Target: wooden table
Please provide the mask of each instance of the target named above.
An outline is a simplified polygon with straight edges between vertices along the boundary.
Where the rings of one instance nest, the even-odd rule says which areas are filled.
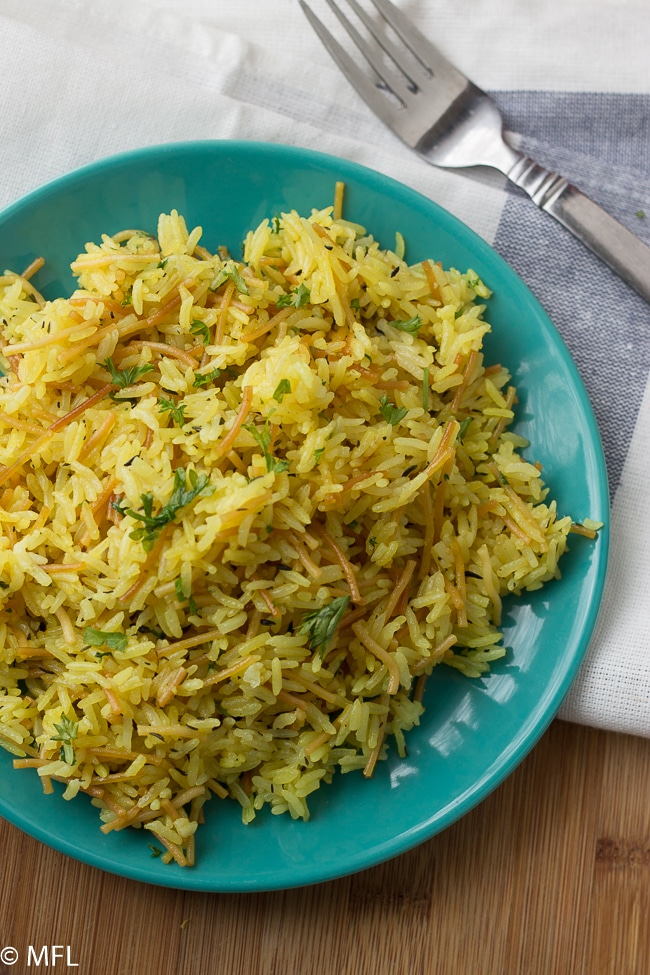
[[[11,945],[21,954],[16,965],[0,964],[0,975],[61,971],[83,975],[403,975],[643,975],[650,971],[650,741],[593,730],[556,721],[526,760],[501,787],[461,821],[414,850],[383,865],[335,882],[280,893],[209,895],[162,889],[115,877],[73,861],[41,845],[0,820],[0,948]],[[26,966],[29,944],[39,951],[50,945],[49,968],[42,964]]]

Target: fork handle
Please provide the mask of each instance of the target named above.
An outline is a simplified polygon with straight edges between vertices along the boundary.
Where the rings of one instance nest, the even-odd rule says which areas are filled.
[[[639,294],[650,303],[650,248],[591,199],[562,177],[545,169],[523,154],[506,175],[513,182],[524,190],[538,206],[553,216],[598,256]]]

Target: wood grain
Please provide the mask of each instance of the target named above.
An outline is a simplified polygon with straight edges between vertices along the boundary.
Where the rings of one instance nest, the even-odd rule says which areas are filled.
[[[645,975],[650,969],[650,741],[602,732],[556,721],[525,761],[505,783],[459,823],[414,850],[380,866],[337,881],[298,890],[264,894],[210,895],[165,890],[115,877],[67,859],[0,820],[0,946],[13,945],[22,955],[16,966],[0,965],[0,975],[22,975],[39,969],[23,967],[28,945],[70,945],[70,957],[79,967],[69,968],[59,959],[57,969],[84,975],[287,975],[384,975]]]

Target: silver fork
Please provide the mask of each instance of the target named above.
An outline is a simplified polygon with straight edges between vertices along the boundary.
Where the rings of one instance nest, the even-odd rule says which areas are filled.
[[[526,192],[536,205],[554,217],[595,253],[646,300],[650,302],[650,248],[582,192],[558,174],[550,172],[508,144],[504,138],[502,117],[493,100],[460,72],[419,32],[403,13],[388,0],[371,0],[385,22],[383,27],[354,0],[346,0],[376,44],[369,43],[333,0],[327,0],[342,26],[367,63],[370,71],[364,71],[303,1],[298,1],[322,42],[352,85],[384,123],[429,163],[445,168],[493,167]],[[399,40],[394,41],[385,29],[387,23]]]

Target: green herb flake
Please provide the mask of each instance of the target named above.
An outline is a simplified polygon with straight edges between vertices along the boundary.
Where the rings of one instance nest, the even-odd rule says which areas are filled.
[[[321,448],[316,448],[314,451],[314,462],[317,463],[319,462],[322,455],[325,449],[325,447],[319,447]]]
[[[639,219],[643,219],[647,216],[643,210],[640,210],[636,211],[635,216]]]
[[[127,637],[125,633],[117,631],[103,631],[90,627],[84,629],[83,637],[84,641],[87,645],[98,647],[106,646],[114,650],[125,651],[127,647]]]
[[[207,385],[220,376],[221,372],[221,368],[216,368],[207,373],[197,373],[194,378],[193,385],[196,388],[200,388]]]
[[[204,345],[209,344],[210,334],[209,326],[205,322],[198,320],[193,320],[190,325],[190,332],[194,335],[200,335]]]
[[[75,753],[73,745],[73,741],[77,738],[79,723],[63,715],[59,724],[53,723],[58,734],[53,736],[52,740],[62,742],[60,750],[60,759],[69,765],[75,765]]]
[[[149,843],[148,847],[151,851],[151,857],[156,858],[162,855],[162,849],[158,847],[153,844]]]
[[[173,420],[182,428],[186,422],[185,420],[184,413],[186,409],[186,404],[177,404],[173,401],[162,396],[159,401],[159,412],[164,413],[169,412]]]
[[[358,298],[352,298],[349,303],[351,308],[357,310],[361,309],[360,308],[360,299]]]
[[[408,413],[408,408],[398,407],[389,401],[386,395],[381,397],[380,404],[380,411],[382,416],[387,422],[393,426],[396,426]]]
[[[174,486],[169,502],[161,508],[157,515],[153,515],[153,495],[149,493],[141,494],[142,510],[137,512],[130,508],[124,512],[134,519],[142,523],[142,527],[136,529],[129,534],[133,540],[142,542],[145,551],[151,551],[162,530],[173,521],[180,510],[194,501],[199,495],[211,493],[216,489],[211,485],[207,473],[198,474],[193,470],[189,470],[186,476],[184,468],[180,467],[174,471]]]
[[[462,443],[466,434],[468,428],[472,421],[472,417],[468,416],[461,421],[457,437],[458,441]]]
[[[309,302],[310,298],[310,291],[304,283],[291,292],[287,294],[282,295],[277,299],[276,304],[278,308],[294,306],[292,307],[300,308]]]
[[[278,460],[273,457],[270,452],[271,435],[269,429],[269,419],[268,417],[261,432],[254,424],[244,424],[244,429],[251,433],[261,449],[266,463],[267,472],[280,473],[287,470],[289,465],[287,460]]]
[[[292,391],[291,382],[287,379],[283,377],[278,384],[273,394],[273,398],[279,403],[282,403],[284,396]]]
[[[396,320],[389,323],[398,330],[406,332],[410,334],[416,335],[423,324],[419,315],[416,315],[407,320]]]
[[[466,274],[467,286],[474,290],[476,295],[483,298],[489,298],[491,294],[490,289],[486,286],[477,273],[473,270],[469,269]]]
[[[153,371],[153,364],[145,364],[141,366],[136,366],[122,370],[118,370],[115,366],[111,358],[107,358],[102,364],[109,372],[111,376],[112,383],[122,390],[133,385],[144,375]]]
[[[190,615],[195,615],[197,611],[197,606],[196,602],[192,596],[190,591],[185,589],[181,577],[177,577],[174,583],[177,598],[180,604],[187,602],[188,610]]]
[[[139,628],[138,632],[148,633],[156,639],[161,640],[166,639],[166,637],[162,630],[145,625]]]
[[[238,292],[247,295],[249,294],[248,288],[235,262],[231,261],[220,270],[211,284],[211,289],[215,291],[219,289],[227,280],[233,281]]]
[[[334,599],[327,605],[318,610],[306,614],[298,628],[298,632],[309,637],[309,648],[318,652],[321,659],[323,659],[330,643],[334,637],[339,624],[350,603],[350,596],[342,596]]]

